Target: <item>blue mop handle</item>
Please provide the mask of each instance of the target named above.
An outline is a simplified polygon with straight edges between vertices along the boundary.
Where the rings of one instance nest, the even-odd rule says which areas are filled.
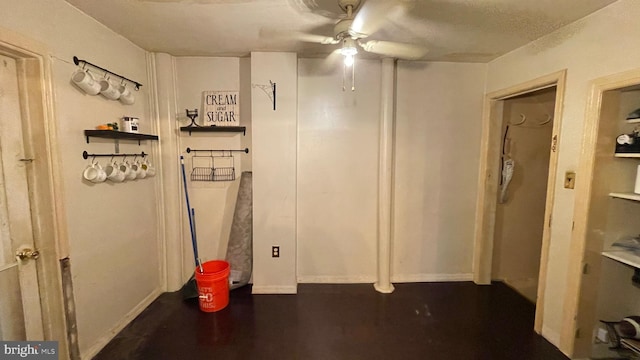
[[[198,253],[196,238],[194,232],[193,222],[188,192],[187,185],[186,175],[183,156],[181,154],[180,158],[184,188],[185,193],[187,210],[189,218],[189,223],[190,227],[192,244],[194,253],[195,263],[196,267],[199,266],[198,261],[199,258]]]

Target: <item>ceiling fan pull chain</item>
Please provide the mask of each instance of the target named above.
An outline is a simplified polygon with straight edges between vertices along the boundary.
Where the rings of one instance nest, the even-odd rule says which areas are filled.
[[[342,87],[343,93],[346,89],[345,84],[346,73],[346,70],[347,66],[343,64],[343,70],[342,83]]]
[[[352,85],[351,90],[354,91],[355,91],[355,72],[356,62],[354,58],[354,61],[351,67],[352,79]]]

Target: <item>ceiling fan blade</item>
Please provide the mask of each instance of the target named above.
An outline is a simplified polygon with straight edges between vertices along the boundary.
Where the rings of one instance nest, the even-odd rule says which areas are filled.
[[[332,37],[295,31],[287,31],[272,29],[268,29],[262,28],[259,34],[261,38],[287,39],[313,43],[326,44],[336,44],[340,42]]]
[[[373,53],[406,60],[416,60],[422,58],[428,53],[428,48],[422,45],[401,43],[386,41],[371,40],[360,44],[365,51]]]
[[[354,18],[351,28],[352,31],[358,34],[367,35],[371,35],[381,28],[390,16],[394,16],[398,13],[404,12],[408,6],[407,1],[395,0],[365,0],[358,10]]]
[[[300,32],[290,32],[291,36],[296,39],[300,41],[316,43],[325,44],[338,44],[340,41],[332,37],[325,36]]]

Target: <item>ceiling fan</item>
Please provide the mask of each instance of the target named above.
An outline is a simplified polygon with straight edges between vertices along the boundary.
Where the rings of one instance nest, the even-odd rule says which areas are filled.
[[[338,4],[344,13],[334,27],[334,36],[326,36],[303,33],[297,33],[297,39],[301,41],[325,44],[342,44],[339,53],[344,56],[345,67],[353,65],[355,56],[360,48],[367,52],[393,58],[409,60],[416,60],[425,56],[429,50],[424,46],[419,44],[412,44],[378,40],[364,40],[378,30],[384,23],[389,14],[398,10],[405,10],[407,2],[398,0],[338,0]]]

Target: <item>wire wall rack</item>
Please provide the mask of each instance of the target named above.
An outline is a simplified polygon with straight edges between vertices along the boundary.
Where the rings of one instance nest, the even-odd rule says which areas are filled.
[[[192,158],[192,169],[190,177],[191,181],[231,181],[235,180],[234,152],[240,152],[249,153],[249,148],[235,150],[215,149],[195,149],[187,148],[186,153],[193,153]]]

